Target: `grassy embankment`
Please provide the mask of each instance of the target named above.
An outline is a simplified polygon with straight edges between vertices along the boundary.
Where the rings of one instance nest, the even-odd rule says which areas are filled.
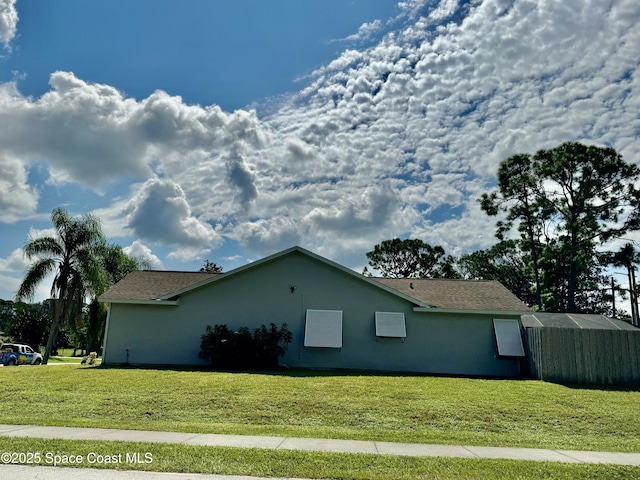
[[[11,423],[198,432],[357,439],[399,442],[434,443],[616,451],[640,451],[640,420],[636,412],[640,399],[639,391],[572,387],[539,382],[413,376],[340,374],[329,372],[292,372],[276,374],[219,373],[200,371],[88,368],[78,366],[61,369],[42,367],[0,369],[0,380],[15,398],[28,399],[0,412],[0,423]],[[307,452],[290,452],[148,444],[120,444],[116,442],[76,442],[56,440],[0,439],[0,449],[15,449],[22,442],[23,448],[72,452],[95,451],[106,452],[150,451],[155,461],[149,465],[111,465],[120,468],[146,468],[160,470],[290,476],[316,478],[571,478],[633,478],[640,474],[638,468],[589,465],[568,465],[488,460],[413,458]]]

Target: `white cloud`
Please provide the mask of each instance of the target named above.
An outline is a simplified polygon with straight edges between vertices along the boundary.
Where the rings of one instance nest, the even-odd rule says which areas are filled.
[[[457,10],[459,6],[459,0],[442,0],[438,5],[429,12],[428,18],[431,20],[436,22],[444,20],[452,16]]]
[[[376,20],[362,24],[359,28],[357,33],[349,36],[344,40],[355,41],[364,41],[368,40],[383,27],[381,20],[377,19]]]
[[[30,265],[21,248],[13,250],[6,258],[0,258],[0,299],[13,300],[26,273]],[[50,274],[39,283],[34,292],[34,301],[40,302],[50,297],[50,291],[54,275]],[[32,230],[30,233],[30,238],[38,238],[52,233],[47,231],[40,231]]]
[[[6,126],[0,132],[0,140],[4,151],[29,161],[45,161],[51,166],[53,182],[76,182],[93,187],[98,187],[122,175],[134,175],[145,178],[151,175],[150,164],[158,159],[163,168],[171,169],[171,159],[200,152],[218,151],[237,142],[243,142],[253,147],[259,146],[264,139],[254,112],[237,111],[228,115],[217,106],[204,107],[184,104],[180,97],[172,97],[160,90],[139,102],[107,85],[84,82],[70,72],[54,72],[50,78],[51,90],[38,99],[24,97],[18,92],[14,83],[3,84],[0,90],[0,123]],[[166,165],[162,162],[165,158],[170,162]]]
[[[8,257],[4,259],[0,258],[0,272],[22,272],[26,270],[28,266],[28,262],[27,262],[22,249],[14,249]]]
[[[377,232],[392,231],[399,234],[427,235],[429,231],[457,231],[457,235],[438,235],[439,241],[456,242],[455,248],[464,250],[492,240],[493,221],[474,208],[475,200],[494,179],[499,161],[513,154],[551,147],[568,140],[620,145],[629,161],[637,157],[637,135],[640,130],[636,109],[640,96],[637,74],[638,58],[628,53],[631,46],[640,47],[640,36],[633,24],[640,19],[640,9],[634,1],[613,2],[611,8],[598,2],[568,4],[553,2],[495,2],[489,0],[473,5],[459,23],[445,23],[433,30],[419,19],[365,51],[350,50],[316,73],[317,80],[300,94],[295,102],[266,121],[287,137],[288,156],[275,139],[261,154],[260,175],[256,183],[261,193],[256,210],[260,216],[281,216],[299,221],[254,221],[251,233],[260,232],[259,238],[278,239],[278,233],[325,248],[362,238],[363,222],[369,221],[370,231],[365,237],[372,246]],[[388,200],[389,216],[367,216],[367,203],[359,203],[363,190],[390,180],[402,201]],[[449,0],[430,10],[432,22],[455,14],[459,3]],[[464,208],[463,216],[430,218],[437,207]],[[406,2],[406,14],[417,16],[425,2]],[[465,225],[477,225],[478,231],[465,230]]]
[[[28,237],[29,241],[40,238],[49,237],[57,238],[57,232],[53,227],[45,229],[36,229],[32,227],[29,230]]]
[[[4,43],[6,47],[15,36],[17,29],[17,25],[19,18],[17,10],[15,6],[16,0],[0,0],[0,43]]]
[[[131,245],[123,248],[123,252],[127,255],[132,258],[141,260],[147,264],[149,269],[158,270],[163,270],[164,266],[162,262],[152,251],[149,247],[139,240],[135,240]]]
[[[242,153],[239,150],[239,146],[235,146],[231,151],[226,158],[227,173],[230,184],[236,187],[239,191],[236,197],[240,204],[247,208],[252,201],[259,195],[255,183],[255,176],[248,168],[244,161]]]
[[[407,0],[398,3],[398,5],[404,15],[411,19],[415,19],[416,16],[424,9],[428,2],[428,0]]]
[[[0,299],[7,300],[14,300],[15,296],[20,284],[21,280],[12,276],[3,275],[0,270]],[[43,295],[43,299],[48,297],[44,296]]]
[[[127,230],[127,217],[122,214],[130,200],[121,198],[113,198],[111,204],[104,208],[95,209],[90,213],[100,220],[102,231],[107,238],[120,237],[124,236]]]
[[[267,255],[294,245],[300,245],[302,237],[301,227],[296,219],[280,215],[275,215],[270,218],[263,218],[253,221],[244,222],[238,225],[229,235],[251,251],[257,252],[263,255]]]
[[[468,2],[411,0],[400,4],[403,25],[366,49],[350,49],[312,75],[308,86],[263,120],[253,111],[224,112],[217,106],[186,105],[181,98],[159,91],[139,102],[106,85],[88,83],[67,72],[54,72],[50,91],[38,99],[24,98],[11,83],[0,87],[0,140],[4,158],[49,162],[52,182],[73,181],[96,188],[109,180],[135,175],[143,183],[127,198],[115,198],[106,222],[115,234],[129,229],[142,241],[173,246],[172,258],[191,258],[231,238],[261,255],[296,243],[337,258],[369,250],[382,239],[409,235],[445,245],[451,254],[491,245],[495,221],[479,211],[475,199],[494,183],[499,162],[513,154],[557,146],[566,140],[612,145],[630,161],[640,159],[640,81],[638,52],[640,48],[640,3],[634,0],[505,1],[489,0]],[[24,166],[16,169],[11,185],[23,186],[25,198],[38,198],[26,185]],[[379,25],[362,26],[363,34]]]
[[[174,254],[183,259],[196,257],[202,251],[208,251],[209,247],[219,245],[222,241],[219,234],[207,223],[201,221],[194,216],[182,188],[173,181],[154,178],[144,183],[125,207],[123,212],[126,216],[128,222],[127,226],[137,237],[150,242],[170,245],[178,247],[178,251]]]
[[[39,195],[37,190],[28,184],[28,173],[22,163],[17,159],[6,156],[0,155],[0,170],[3,174],[0,178],[0,221],[10,223],[33,214],[36,210],[38,202]]]

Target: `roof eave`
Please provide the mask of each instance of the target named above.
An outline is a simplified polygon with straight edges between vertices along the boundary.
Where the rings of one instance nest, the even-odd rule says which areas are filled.
[[[122,299],[99,299],[98,300],[103,303],[114,304],[132,304],[145,305],[168,306],[174,306],[179,305],[179,300],[150,299],[148,300]]]
[[[450,308],[428,307],[414,307],[413,311],[419,313],[447,313],[470,314],[499,315],[519,316],[527,314],[532,312],[525,310],[504,310],[482,309],[470,309]]]

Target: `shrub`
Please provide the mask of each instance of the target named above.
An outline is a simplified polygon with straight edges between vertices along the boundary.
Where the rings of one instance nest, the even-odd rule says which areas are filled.
[[[293,337],[285,322],[279,329],[271,322],[268,329],[264,324],[252,332],[246,327],[241,327],[236,331],[232,331],[225,325],[207,326],[205,334],[201,338],[201,348],[199,357],[210,361],[213,368],[227,370],[276,370],[279,365],[279,358],[285,354],[287,348]]]

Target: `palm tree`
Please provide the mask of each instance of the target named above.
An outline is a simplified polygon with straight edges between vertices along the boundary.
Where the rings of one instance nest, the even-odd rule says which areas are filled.
[[[106,276],[106,281],[105,288],[118,282],[128,274],[133,271],[145,268],[150,268],[149,262],[141,258],[132,258],[125,253],[120,245],[114,244],[105,244],[98,248],[96,254]],[[87,309],[84,327],[86,331],[86,343],[87,353],[91,351],[98,351],[103,337],[107,314],[107,310],[106,305],[99,302],[96,297],[104,291],[94,292],[94,296],[91,300]]]
[[[73,219],[63,208],[59,207],[53,210],[51,217],[56,232],[55,236],[30,239],[23,249],[27,258],[34,261],[29,268],[17,292],[16,300],[33,299],[36,288],[46,276],[55,272],[51,290],[51,297],[53,301],[52,323],[46,347],[43,363],[47,363],[58,332],[67,322],[80,320],[87,295],[98,295],[103,291],[107,281],[104,270],[96,254],[106,244],[99,220],[95,216],[87,215]]]

